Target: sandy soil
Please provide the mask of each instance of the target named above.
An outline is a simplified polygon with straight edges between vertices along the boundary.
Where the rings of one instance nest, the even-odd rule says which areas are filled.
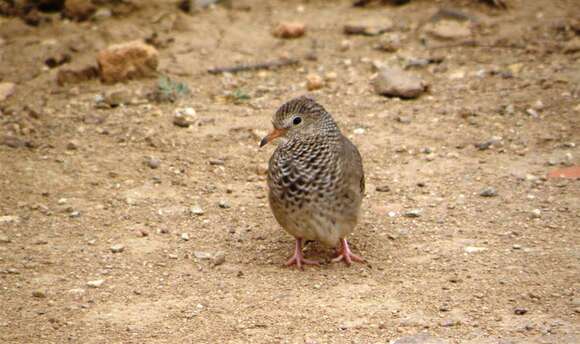
[[[577,180],[545,178],[549,170],[580,162],[580,54],[569,47],[578,37],[569,24],[579,20],[574,1],[511,1],[509,10],[498,10],[470,1],[417,1],[398,7],[376,5],[353,9],[348,1],[236,1],[231,9],[220,6],[191,15],[180,12],[172,1],[145,1],[139,10],[125,16],[78,23],[54,18],[53,22],[30,28],[18,18],[0,18],[0,81],[16,83],[16,93],[1,104],[2,136],[18,139],[0,146],[0,343],[386,343],[399,337],[424,332],[452,343],[579,343],[580,184]],[[270,128],[271,115],[285,100],[306,93],[306,75],[314,72],[332,79],[312,94],[334,115],[344,132],[356,143],[364,157],[367,185],[362,221],[351,238],[353,250],[367,258],[369,265],[329,264],[333,252],[313,242],[304,253],[328,263],[301,271],[281,266],[290,255],[294,242],[276,223],[267,205],[264,170],[274,146],[258,149],[259,137]],[[46,58],[65,52],[72,57],[71,66],[94,63],[96,52],[110,44],[158,35],[161,73],[189,85],[192,95],[172,103],[149,102],[144,95],[158,80],[143,79],[110,86],[95,80],[59,87],[55,81],[58,68],[45,67]],[[370,84],[374,61],[397,63],[435,55],[444,57],[443,62],[411,69],[430,83],[429,91],[414,101],[377,96]],[[434,40],[423,31],[423,25],[442,6],[453,6],[475,17],[472,30],[477,46]],[[373,48],[383,37],[345,36],[341,30],[347,21],[392,20],[402,48],[391,54]],[[300,65],[275,70],[211,76],[207,68],[275,59],[286,56],[300,58]],[[270,29],[282,20],[298,20],[307,24],[306,37],[284,41],[273,37]],[[120,89],[129,91],[132,101],[127,105],[106,109],[95,103],[98,95]],[[175,109],[195,108],[199,124],[184,129],[171,123]],[[496,189],[496,197],[482,197],[479,192],[488,187]],[[232,102],[231,94],[247,94],[250,99]],[[151,156],[160,160],[159,168],[148,167]],[[203,215],[193,215],[190,208],[201,207]],[[491,140],[489,150],[474,146]],[[123,245],[122,253],[111,252],[114,245]]]

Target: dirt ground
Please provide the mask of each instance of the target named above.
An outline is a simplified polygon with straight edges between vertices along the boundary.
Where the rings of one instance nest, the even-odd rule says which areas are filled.
[[[231,9],[220,5],[191,14],[182,13],[172,1],[143,1],[139,9],[127,15],[77,23],[59,18],[32,28],[17,18],[0,17],[0,82],[16,83],[15,93],[1,104],[0,193],[0,343],[384,343],[423,332],[449,343],[580,343],[580,183],[573,179],[546,177],[550,170],[580,163],[580,53],[571,46],[578,35],[570,25],[580,19],[576,1],[514,0],[506,11],[473,1],[414,1],[402,6],[373,4],[354,9],[348,1],[234,1]],[[258,149],[259,138],[269,130],[272,113],[285,101],[306,93],[306,75],[314,72],[328,79],[322,89],[311,92],[331,113],[363,154],[367,184],[361,222],[350,238],[354,252],[363,255],[370,264],[330,264],[334,251],[312,242],[304,254],[326,263],[300,271],[282,266],[293,250],[293,239],[279,228],[269,209],[264,171],[274,146]],[[150,37],[157,32],[161,73],[188,85],[192,95],[167,104],[146,99],[145,93],[157,83],[156,77],[107,86],[96,80],[59,86],[55,82],[58,68],[47,68],[44,59],[66,51],[73,66],[95,62],[96,52],[110,44]],[[413,101],[377,96],[371,85],[374,61],[398,64],[436,55],[444,61],[410,69],[429,83],[429,91]],[[423,26],[442,7],[458,8],[472,18],[472,44],[463,40],[440,41],[424,33]],[[231,75],[210,75],[207,68],[277,59],[281,57],[297,57],[301,64],[273,70],[245,72]],[[381,36],[345,36],[344,23],[392,20],[395,29]],[[282,40],[271,36],[272,27],[284,20],[305,22],[308,31],[302,39]],[[110,108],[97,105],[99,95],[121,89],[131,92],[130,104]],[[198,124],[185,129],[172,123],[175,110],[189,107],[195,108]],[[385,36],[395,34],[402,42],[398,52],[384,52],[374,48]],[[487,187],[495,190],[489,198],[479,195]],[[151,158],[158,159],[159,167],[151,168]]]

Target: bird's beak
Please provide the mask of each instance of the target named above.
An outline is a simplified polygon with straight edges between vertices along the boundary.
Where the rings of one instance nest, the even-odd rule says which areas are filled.
[[[276,128],[266,136],[260,141],[260,147],[262,147],[270,142],[275,139],[281,136],[285,135],[285,134],[287,131],[287,129],[280,128]]]

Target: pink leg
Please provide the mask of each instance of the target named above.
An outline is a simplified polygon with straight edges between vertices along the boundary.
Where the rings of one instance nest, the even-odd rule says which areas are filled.
[[[295,265],[300,269],[303,269],[303,264],[306,265],[319,265],[319,262],[314,260],[308,260],[303,257],[302,248],[302,239],[300,238],[296,238],[295,249],[294,255],[287,261],[286,266],[290,266]]]
[[[351,265],[352,261],[361,262],[365,262],[364,258],[361,257],[352,253],[349,247],[347,240],[345,238],[341,239],[341,246],[338,252],[339,254],[337,257],[332,260],[332,262],[337,262],[344,261],[347,265]]]

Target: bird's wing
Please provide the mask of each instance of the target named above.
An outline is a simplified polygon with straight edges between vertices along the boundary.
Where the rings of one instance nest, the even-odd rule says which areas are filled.
[[[342,138],[343,144],[342,143],[343,150],[344,162],[347,167],[345,172],[348,176],[347,177],[354,183],[360,183],[360,192],[362,196],[365,191],[365,179],[363,167],[362,157],[356,146],[346,137],[343,134]]]

